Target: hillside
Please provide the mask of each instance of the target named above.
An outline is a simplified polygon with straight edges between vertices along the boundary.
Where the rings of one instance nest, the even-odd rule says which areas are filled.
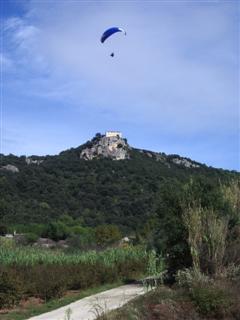
[[[97,133],[94,138],[81,146],[64,151],[58,155],[41,157],[33,156],[27,158],[23,156],[19,157],[12,155],[1,155],[0,184],[0,216],[2,223],[45,223],[56,219],[65,213],[75,218],[81,218],[82,224],[88,226],[94,226],[105,223],[118,225],[124,230],[135,230],[142,227],[147,222],[162,214],[169,214],[170,207],[174,211],[174,204],[171,198],[176,199],[183,186],[192,178],[199,181],[210,193],[220,182],[225,182],[238,175],[238,173],[209,167],[178,155],[171,155],[133,148],[128,145],[127,140],[119,136],[107,138],[103,135]],[[200,188],[204,198],[206,198],[204,187]]]

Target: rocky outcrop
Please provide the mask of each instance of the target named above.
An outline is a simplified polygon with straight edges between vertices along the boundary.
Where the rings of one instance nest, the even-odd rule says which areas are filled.
[[[3,170],[9,171],[13,173],[18,173],[19,171],[19,170],[16,166],[8,164],[9,165],[6,165],[0,168]]]
[[[185,158],[173,158],[171,161],[176,164],[178,165],[182,165],[186,167],[187,168],[198,168],[201,166]]]
[[[86,148],[83,149],[80,154],[80,158],[86,160],[91,160],[95,158],[108,158],[114,160],[123,160],[128,159],[130,158],[129,154],[129,150],[130,148],[126,140],[121,137],[120,135],[116,134],[115,136],[111,136],[101,135],[96,136],[92,141],[88,142]]]
[[[28,165],[35,164],[36,165],[40,165],[44,160],[37,159],[33,159],[30,157],[26,157],[25,161],[27,164]]]
[[[164,153],[160,153],[147,150],[139,149],[135,149],[139,152],[143,154],[149,158],[151,158],[162,163],[168,167],[169,168],[170,168],[172,164],[177,164],[175,165],[183,166],[187,168],[198,168],[202,165],[190,159],[181,157],[178,155],[167,155]]]

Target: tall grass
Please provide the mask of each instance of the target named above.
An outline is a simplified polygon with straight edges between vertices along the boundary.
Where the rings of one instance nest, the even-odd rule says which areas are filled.
[[[145,249],[141,246],[135,247],[129,246],[129,247],[109,249],[101,252],[92,251],[75,253],[68,254],[60,250],[58,251],[53,251],[39,248],[25,247],[9,247],[1,244],[0,249],[0,265],[7,265],[32,266],[39,264],[56,264],[60,265],[71,264],[75,265],[77,264],[84,263],[94,265],[92,264],[100,263],[106,266],[110,266],[115,264],[116,262],[120,263],[128,260],[132,260],[136,261],[141,260],[145,260],[148,255]]]
[[[214,275],[219,273],[223,266],[223,260],[225,252],[226,242],[228,230],[228,218],[223,218],[210,208],[204,208],[199,205],[195,204],[186,208],[183,217],[183,221],[188,233],[188,242],[192,257],[194,269],[203,271]]]

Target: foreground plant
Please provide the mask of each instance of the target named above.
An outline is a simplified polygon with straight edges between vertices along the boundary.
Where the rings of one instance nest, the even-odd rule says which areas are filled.
[[[226,245],[226,241],[228,229],[228,218],[221,218],[211,209],[201,207],[201,205],[194,203],[186,209],[183,215],[183,221],[188,233],[188,238],[187,240],[189,245],[193,263],[193,268],[197,270],[204,270],[211,274],[218,274],[221,270],[223,266],[223,261]]]
[[[64,320],[71,320],[72,310],[71,308],[68,308],[65,312]]]

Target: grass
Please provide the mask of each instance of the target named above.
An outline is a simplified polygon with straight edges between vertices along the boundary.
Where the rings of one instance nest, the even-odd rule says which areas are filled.
[[[140,246],[130,246],[122,248],[115,248],[107,249],[104,251],[98,252],[93,250],[86,252],[80,252],[68,254],[61,250],[48,250],[40,248],[27,247],[15,246],[8,243],[3,243],[0,240],[0,265],[6,265],[31,266],[39,264],[56,264],[60,265],[73,264],[87,263],[93,265],[98,262],[108,266],[114,265],[116,261],[123,262],[129,259],[141,260],[142,259],[147,258],[147,253],[144,247]]]
[[[82,298],[90,296],[94,294],[108,290],[119,286],[123,284],[123,283],[119,281],[112,284],[108,284],[97,287],[79,291],[79,293],[72,295],[65,296],[59,299],[55,299],[48,301],[48,302],[38,306],[33,306],[29,305],[29,306],[23,309],[14,310],[9,312],[6,314],[0,314],[0,320],[24,320],[34,316],[39,315],[43,313],[48,312],[67,305]]]

